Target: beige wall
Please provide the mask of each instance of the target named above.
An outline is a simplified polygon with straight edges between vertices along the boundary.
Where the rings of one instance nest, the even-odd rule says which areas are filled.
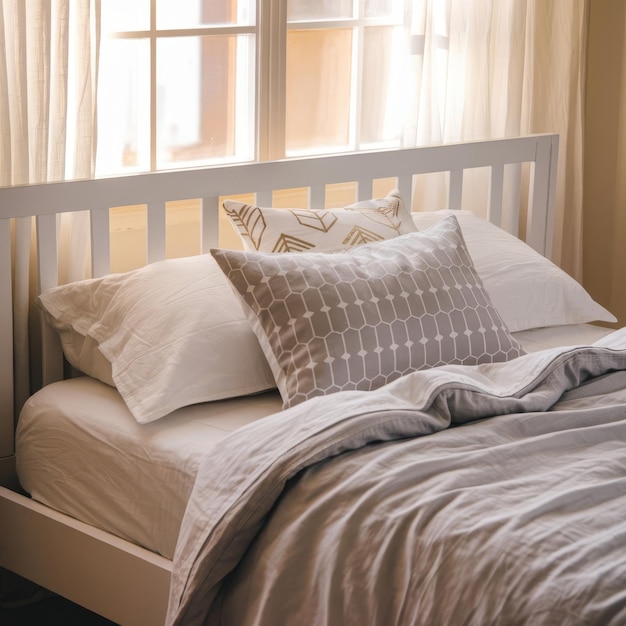
[[[626,3],[622,0],[591,0],[588,47],[585,126],[585,148],[583,228],[583,283],[592,296],[616,315],[621,325],[626,325]]]

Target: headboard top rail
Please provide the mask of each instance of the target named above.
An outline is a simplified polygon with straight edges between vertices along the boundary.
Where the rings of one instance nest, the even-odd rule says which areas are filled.
[[[82,180],[55,182],[0,188],[0,217],[26,217],[36,214],[53,214],[91,209],[223,195],[269,191],[276,189],[356,181],[374,174],[377,178],[425,174],[535,161],[543,153],[549,155],[558,144],[558,135],[543,134],[514,138],[420,147],[301,158],[267,162],[241,163],[180,170],[174,170]]]

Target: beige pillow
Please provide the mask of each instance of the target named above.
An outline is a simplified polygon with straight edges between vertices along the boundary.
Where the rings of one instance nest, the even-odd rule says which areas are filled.
[[[216,249],[212,254],[240,296],[247,316],[269,362],[286,408],[312,397],[344,390],[372,390],[412,371],[451,363],[474,364],[504,361],[524,354],[523,349],[510,334],[490,300],[472,264],[456,218],[449,216],[428,230],[354,248],[348,252],[332,254],[318,253],[273,254]]]
[[[331,209],[288,209],[264,208],[231,200],[224,201],[223,205],[229,219],[241,237],[244,250],[267,252],[339,251],[370,242],[383,240],[416,231],[410,212],[406,208],[397,191],[393,191],[385,198],[358,202],[345,208]]]

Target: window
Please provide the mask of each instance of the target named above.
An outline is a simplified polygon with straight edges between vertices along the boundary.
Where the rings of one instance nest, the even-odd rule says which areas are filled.
[[[162,0],[108,0],[102,3],[102,50],[100,66],[98,124],[103,131],[98,133],[97,175],[186,167],[233,161],[265,160],[290,156],[356,150],[400,145],[403,133],[402,97],[397,96],[408,59],[408,35],[405,26],[410,20],[410,2],[403,0]]]

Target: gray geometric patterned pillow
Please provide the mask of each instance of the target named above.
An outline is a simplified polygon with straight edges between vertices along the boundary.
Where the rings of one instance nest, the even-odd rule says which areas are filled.
[[[242,299],[244,310],[273,371],[285,409],[312,397],[345,390],[372,390],[412,371],[448,364],[475,364],[508,360],[524,354],[523,349],[510,334],[490,300],[474,268],[455,216],[450,216],[428,230],[358,247],[344,253],[300,253],[272,254],[218,249],[210,251]]]
[[[388,239],[399,235],[417,231],[410,214],[396,191],[392,191],[386,198],[361,201],[347,207],[335,209],[293,209],[265,208],[226,199],[223,204],[226,214],[241,237],[244,250],[265,252],[342,251],[361,244]]]

